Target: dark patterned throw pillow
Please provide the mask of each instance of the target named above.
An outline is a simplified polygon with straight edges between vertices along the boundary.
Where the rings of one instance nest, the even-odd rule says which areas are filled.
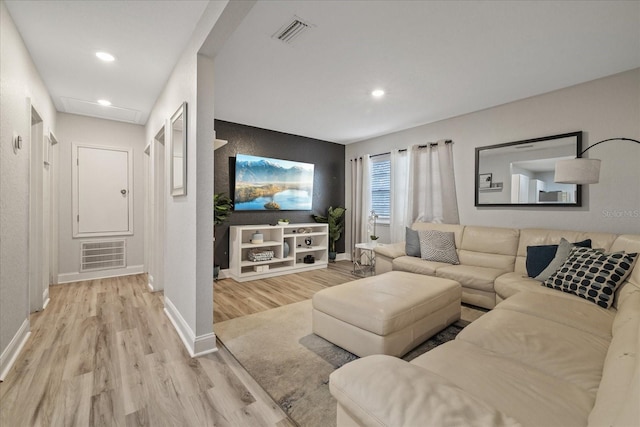
[[[556,272],[543,282],[543,286],[573,294],[590,301],[604,308],[610,308],[613,303],[615,289],[623,282],[630,272],[638,253],[626,254],[622,252],[614,253],[607,253],[594,249],[579,247],[572,248],[566,261]]]

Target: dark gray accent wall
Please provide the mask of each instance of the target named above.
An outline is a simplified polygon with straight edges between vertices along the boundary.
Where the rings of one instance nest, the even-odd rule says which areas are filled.
[[[219,120],[215,120],[216,137],[229,143],[215,151],[214,172],[214,193],[225,193],[233,199],[233,190],[235,159],[237,154],[255,155],[314,164],[314,185],[312,211],[234,211],[228,222],[215,228],[215,263],[224,269],[229,267],[229,225],[275,224],[279,218],[287,218],[293,223],[303,223],[314,222],[311,214],[325,214],[329,206],[345,206],[345,146],[340,144]],[[336,244],[337,252],[344,253],[344,235]]]

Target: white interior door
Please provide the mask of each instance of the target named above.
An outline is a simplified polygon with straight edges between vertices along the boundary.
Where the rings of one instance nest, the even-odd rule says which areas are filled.
[[[76,146],[76,158],[75,162],[76,176],[75,182],[77,189],[75,193],[75,219],[74,236],[98,236],[128,234],[132,234],[132,228],[131,170],[132,154],[130,150],[114,148],[80,146]]]

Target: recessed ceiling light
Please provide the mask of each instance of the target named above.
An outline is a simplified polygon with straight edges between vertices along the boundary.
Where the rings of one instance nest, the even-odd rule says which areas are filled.
[[[115,60],[115,57],[112,55],[106,52],[96,52],[96,56],[100,59],[106,62],[111,62]]]
[[[110,106],[111,104],[111,102],[107,100],[101,99],[97,101],[100,105],[105,106]]]
[[[385,92],[384,90],[380,89],[376,89],[371,92],[371,95],[376,98],[380,98],[380,97],[384,96]]]

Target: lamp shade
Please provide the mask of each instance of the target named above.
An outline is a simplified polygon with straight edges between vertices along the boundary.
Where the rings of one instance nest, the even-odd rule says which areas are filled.
[[[555,175],[554,180],[556,183],[577,184],[594,184],[599,182],[600,160],[596,159],[576,158],[577,159],[561,160],[557,161],[555,167]]]

